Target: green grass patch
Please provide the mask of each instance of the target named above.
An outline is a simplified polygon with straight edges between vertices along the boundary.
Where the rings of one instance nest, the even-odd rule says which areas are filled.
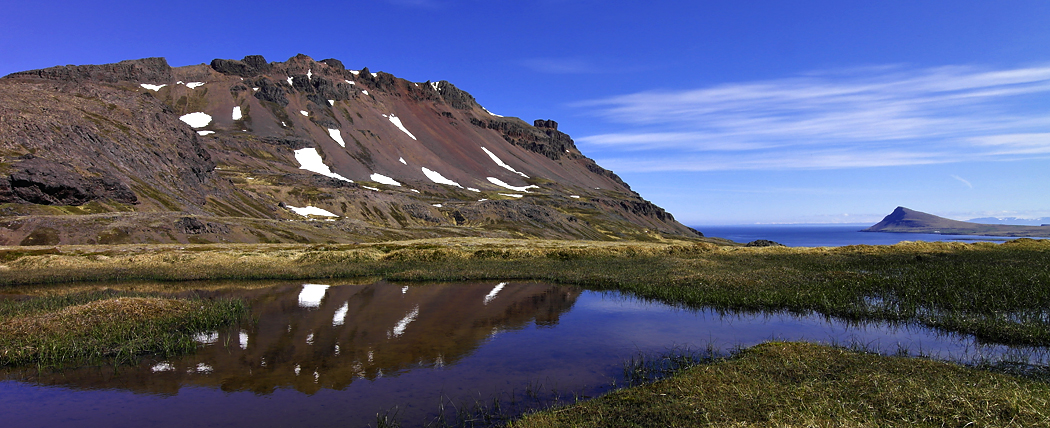
[[[64,365],[80,365],[105,361],[120,363],[130,362],[144,353],[165,356],[191,352],[198,346],[193,339],[194,334],[234,322],[247,313],[246,304],[237,300],[174,299],[155,294],[97,291],[38,297],[21,300],[0,300],[0,366],[36,365],[44,367],[60,367]]]
[[[854,322],[882,321],[922,325],[948,331],[975,335],[981,341],[1014,345],[1050,346],[1050,241],[1018,240],[1003,244],[918,243],[814,249],[779,247],[756,248],[724,247],[703,243],[690,244],[626,243],[459,238],[356,245],[292,245],[134,246],[134,251],[119,251],[123,247],[80,248],[81,255],[66,254],[28,255],[0,264],[0,285],[86,281],[141,280],[175,281],[217,279],[308,279],[372,277],[398,281],[531,280],[577,285],[595,290],[617,290],[676,305],[736,311],[818,313]],[[101,260],[90,257],[94,250],[111,257]]]
[[[757,426],[762,427],[802,426],[1050,426],[1050,384],[930,360],[872,355],[816,344],[772,342],[745,349],[733,357],[689,368],[669,378],[645,385],[616,391],[600,398],[530,415],[509,425],[514,428],[587,427]]]

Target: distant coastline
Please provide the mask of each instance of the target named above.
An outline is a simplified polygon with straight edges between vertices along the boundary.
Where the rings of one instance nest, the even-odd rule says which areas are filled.
[[[973,235],[957,235],[922,233],[862,233],[871,223],[829,224],[748,224],[726,225],[690,225],[710,237],[723,238],[744,244],[753,241],[763,239],[773,241],[789,247],[836,247],[854,245],[891,245],[906,241],[947,242],[989,242],[1000,243],[1016,239],[1012,237]]]
[[[946,235],[974,235],[1007,237],[1011,238],[1034,237],[1050,238],[1050,225],[1036,226],[973,223],[949,219],[903,207],[898,207],[880,222],[864,230],[866,232],[920,233]]]

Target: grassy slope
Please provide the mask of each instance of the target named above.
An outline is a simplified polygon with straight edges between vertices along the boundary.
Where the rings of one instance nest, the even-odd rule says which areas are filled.
[[[780,426],[1050,426],[1050,385],[934,361],[864,354],[814,344],[773,342],[755,346],[730,359],[691,368],[671,378],[647,385],[617,391],[594,400],[529,416],[512,424],[513,428],[579,427]]]

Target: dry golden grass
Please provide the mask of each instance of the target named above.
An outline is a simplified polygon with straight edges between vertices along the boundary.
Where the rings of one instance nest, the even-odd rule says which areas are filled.
[[[0,300],[0,366],[13,366],[31,364],[46,366],[80,365],[108,361],[120,363],[134,361],[136,356],[144,354],[171,355],[194,351],[197,345],[192,338],[194,334],[234,322],[247,313],[247,306],[241,301],[227,300],[179,299],[106,290],[100,291],[44,296],[14,300]]]
[[[136,297],[123,297],[114,299],[96,301],[84,304],[67,307],[56,311],[22,317],[16,317],[0,322],[0,336],[13,339],[25,337],[49,335],[56,330],[75,335],[82,334],[100,325],[118,322],[138,323],[178,316],[192,312],[195,308],[189,301],[173,299]]]

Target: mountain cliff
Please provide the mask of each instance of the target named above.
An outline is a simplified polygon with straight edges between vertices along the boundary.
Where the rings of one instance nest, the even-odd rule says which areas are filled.
[[[893,212],[878,223],[861,231],[868,232],[922,233],[955,235],[972,235],[1018,237],[1050,237],[1050,226],[1025,226],[975,223],[953,220],[913,210],[903,207],[897,207]]]
[[[173,68],[161,57],[101,65],[65,66],[15,73],[0,79],[0,245],[67,244],[150,242],[346,242],[442,236],[537,237],[588,239],[652,239],[701,236],[631,190],[618,176],[582,154],[554,120],[524,121],[491,113],[466,92],[445,81],[410,82],[387,73],[348,69],[337,59],[317,61],[301,54],[283,62],[267,62],[261,55]]]

